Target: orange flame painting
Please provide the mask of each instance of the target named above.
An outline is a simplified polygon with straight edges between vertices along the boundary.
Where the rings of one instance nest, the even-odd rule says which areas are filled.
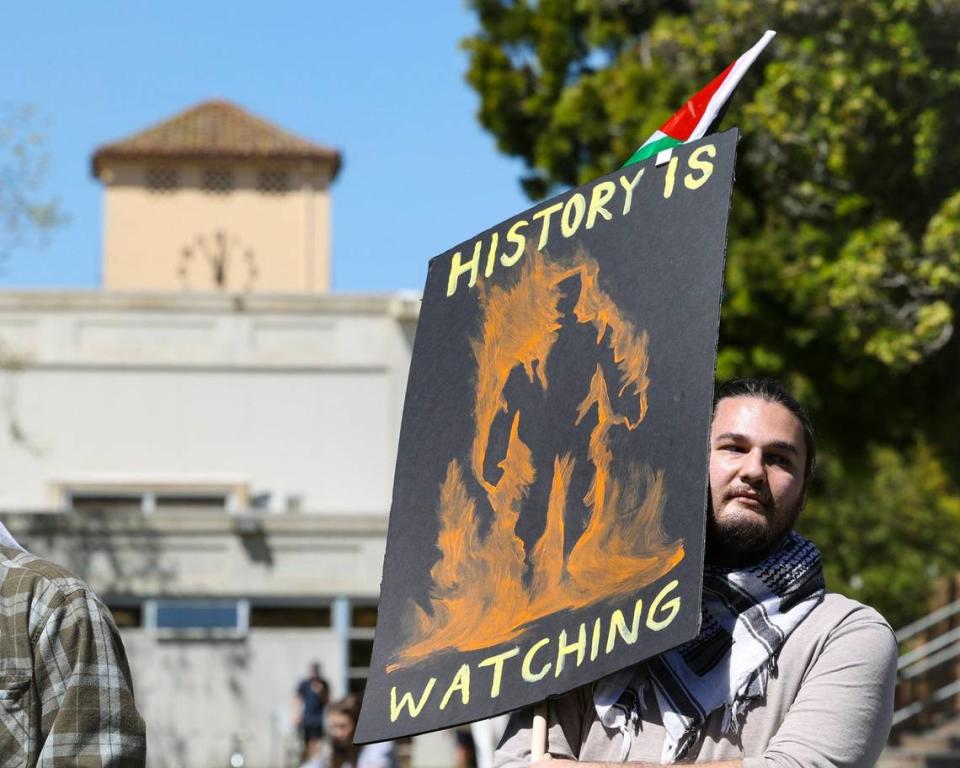
[[[474,411],[475,431],[468,459],[451,458],[439,486],[437,547],[441,555],[430,571],[432,583],[426,607],[411,601],[406,608],[406,636],[387,670],[410,666],[436,652],[447,650],[476,651],[507,642],[522,635],[534,621],[559,611],[579,608],[642,589],[674,568],[685,556],[683,540],[668,541],[661,524],[667,489],[663,471],[654,471],[629,456],[614,456],[615,432],[636,430],[648,409],[648,334],[634,326],[599,284],[599,264],[582,248],[566,263],[551,262],[534,248],[528,248],[519,278],[510,286],[479,286],[481,330],[472,343],[476,372]],[[576,322],[595,328],[597,347],[610,351],[620,379],[611,383],[599,363],[583,387],[583,398],[569,418],[577,425],[595,422],[582,458],[565,451],[546,463],[552,472],[544,530],[528,551],[516,528],[537,472],[531,448],[522,440],[523,414],[515,410],[496,481],[485,474],[496,416],[510,413],[505,390],[510,375],[520,367],[529,381],[546,392],[550,386],[549,360],[561,328],[564,281],[579,282],[579,296],[572,311]],[[564,543],[571,483],[579,459],[591,479],[583,501],[587,514],[586,526],[567,553]],[[488,528],[480,526],[477,504],[488,504],[493,516]],[[478,500],[469,493],[465,472],[469,472],[486,498]],[[613,402],[631,402],[631,417],[618,411]]]

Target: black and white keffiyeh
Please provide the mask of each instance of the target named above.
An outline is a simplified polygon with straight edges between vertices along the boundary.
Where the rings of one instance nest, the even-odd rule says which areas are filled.
[[[784,640],[821,600],[825,590],[820,555],[815,545],[793,531],[773,555],[748,569],[728,571],[706,565],[704,575],[701,630],[696,638],[647,662],[649,677],[667,733],[660,762],[670,763],[681,757],[698,739],[702,725],[712,711],[724,707],[723,731],[737,733],[746,710],[765,695],[766,685]],[[609,728],[618,727],[624,735],[624,760],[630,744],[629,732],[643,706],[645,679],[632,668],[598,682],[593,698],[600,720]]]

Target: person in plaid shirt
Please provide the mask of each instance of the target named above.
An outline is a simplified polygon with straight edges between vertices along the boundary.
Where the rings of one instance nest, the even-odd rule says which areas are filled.
[[[9,768],[24,766],[104,768],[132,768],[146,765],[145,723],[136,709],[128,664],[116,625],[106,607],[84,582],[60,567],[23,551],[3,530],[0,536],[0,767]]]

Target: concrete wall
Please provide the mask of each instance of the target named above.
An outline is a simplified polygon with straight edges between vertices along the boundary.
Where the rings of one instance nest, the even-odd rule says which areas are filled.
[[[253,513],[229,514],[181,512],[146,515],[134,513],[83,513],[75,511],[28,513],[0,509],[5,524],[28,550],[55,561],[81,576],[103,597],[135,595],[146,597],[321,597],[329,600],[339,596],[377,598],[379,590],[387,523],[386,515],[352,516],[281,515]]]
[[[417,304],[402,299],[325,297],[246,300],[209,297],[124,297],[107,295],[0,295],[0,450],[5,470],[0,487],[0,509],[38,509],[64,506],[71,488],[95,492],[142,486],[184,490],[229,487],[235,507],[255,503],[274,512],[298,510],[318,514],[387,513]]]
[[[291,704],[296,683],[303,678],[312,659],[324,659],[325,666],[341,662],[342,645],[333,631],[262,630],[255,630],[243,641],[154,640],[146,630],[126,630],[123,637],[135,682],[138,705],[148,726],[148,751],[150,768],[181,768],[185,766],[226,766],[234,749],[239,748],[249,766],[287,766],[295,755],[300,741],[291,724]],[[335,679],[331,682],[340,689],[340,683]],[[334,696],[342,695],[342,690],[335,690]]]

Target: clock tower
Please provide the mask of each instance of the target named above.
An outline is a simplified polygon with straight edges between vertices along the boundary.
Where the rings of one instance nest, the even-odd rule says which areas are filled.
[[[341,165],[338,151],[300,138],[225,101],[207,101],[126,139],[100,147],[93,156],[93,173],[104,185],[103,286],[106,290],[158,292],[293,293],[320,293],[330,289],[330,187]]]

